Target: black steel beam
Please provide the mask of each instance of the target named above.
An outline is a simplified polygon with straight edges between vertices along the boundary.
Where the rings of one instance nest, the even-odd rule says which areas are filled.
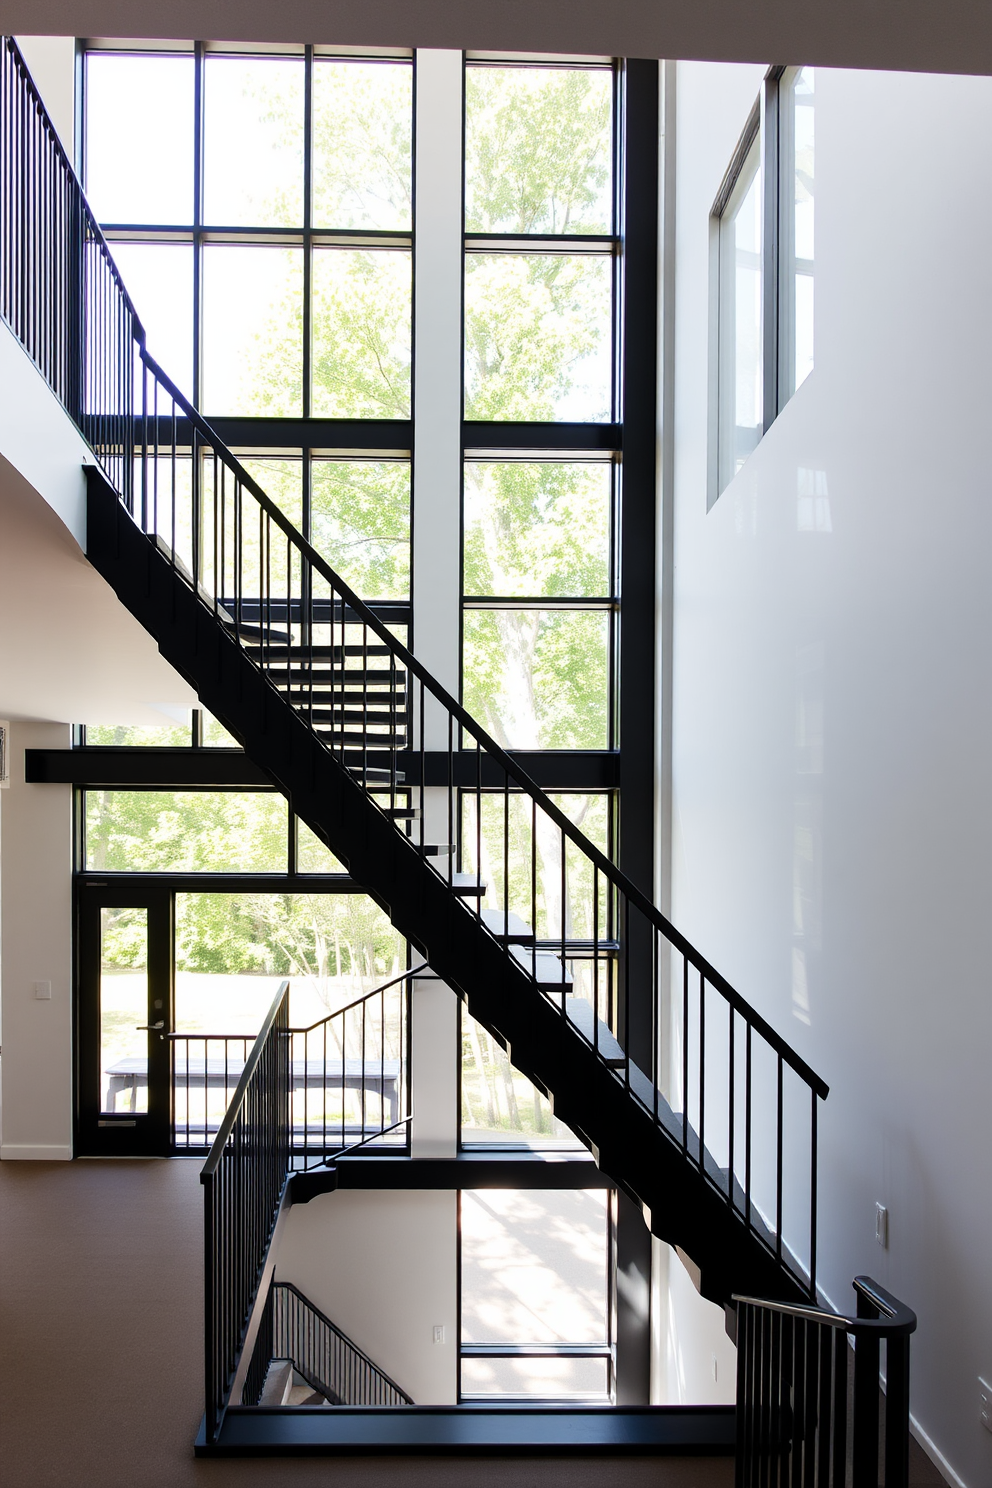
[[[202,1457],[430,1454],[522,1453],[527,1454],[637,1454],[689,1456],[733,1456],[736,1437],[736,1412],[733,1406],[586,1407],[520,1407],[463,1405],[444,1407],[418,1406],[389,1408],[273,1409],[229,1408],[216,1444],[208,1442],[202,1424],[195,1443],[195,1455]]]
[[[241,749],[212,749],[90,746],[76,749],[29,749],[25,751],[25,779],[27,783],[76,784],[93,788],[168,789],[272,789],[272,782]],[[592,791],[613,789],[617,781],[618,756],[610,751],[512,752],[512,756],[543,789]],[[478,768],[475,753],[468,751],[454,757],[455,784],[467,787],[476,786]],[[447,785],[448,755],[439,751],[424,755],[426,785]],[[412,751],[399,754],[398,767],[408,785],[419,785],[421,761],[419,753]],[[482,786],[502,788],[502,775],[487,756],[482,761]]]
[[[612,452],[621,450],[622,432],[619,424],[498,422],[464,421],[463,426],[463,447],[467,450],[547,450]]]
[[[291,1179],[290,1196],[292,1203],[305,1203],[317,1195],[338,1189],[455,1191],[485,1189],[509,1189],[567,1190],[612,1188],[612,1183],[587,1154],[563,1156],[504,1151],[490,1154],[465,1153],[450,1159],[412,1159],[408,1157],[376,1156],[342,1157],[330,1168],[298,1173]]]

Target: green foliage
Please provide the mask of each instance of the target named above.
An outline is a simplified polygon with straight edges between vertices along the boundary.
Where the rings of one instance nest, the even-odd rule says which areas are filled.
[[[609,570],[610,501],[610,467],[604,464],[470,462],[466,467],[464,486],[465,537],[464,542],[464,590],[468,595],[586,597],[607,596],[611,589]]]
[[[315,250],[313,261],[313,414],[318,417],[389,418],[410,418],[412,279],[412,254],[406,250],[334,249]]]
[[[610,368],[609,361],[612,264],[608,257],[561,253],[470,253],[466,259],[465,300],[465,415],[469,419],[532,421],[606,421],[610,416]]]
[[[514,749],[602,749],[608,747],[608,615],[602,611],[522,610],[466,610],[463,626],[463,693],[465,705],[503,747]]]
[[[177,895],[176,964],[178,971],[217,973],[263,973],[276,976],[307,977],[318,983],[345,976],[371,985],[388,979],[404,965],[404,942],[377,905],[363,894],[203,894]]]
[[[332,61],[317,58],[314,67],[314,154],[313,221],[317,227],[349,229],[409,230],[412,222],[412,67],[409,63]]]
[[[177,872],[226,871],[285,872],[287,860],[287,809],[285,799],[273,793],[153,791],[86,791],[86,862],[88,870],[100,872]]]
[[[149,747],[164,748],[185,747],[191,745],[191,724],[154,725],[86,725],[86,746],[125,747]]]
[[[359,596],[380,599],[406,599],[410,592],[410,468],[406,461],[317,461],[312,465],[311,542]]]
[[[559,234],[572,233],[608,234],[611,229],[611,128],[612,78],[608,69],[471,66],[466,70],[466,223],[467,231]]]

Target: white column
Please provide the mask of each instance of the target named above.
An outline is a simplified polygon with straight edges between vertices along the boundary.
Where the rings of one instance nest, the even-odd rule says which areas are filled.
[[[0,792],[0,1004],[2,1008],[2,1159],[69,1159],[72,1155],[73,1072],[72,1003],[72,788],[67,785],[29,785],[24,782],[24,752],[27,747],[66,748],[70,742],[70,729],[64,724],[24,722],[11,725],[11,784]]]
[[[414,287],[415,311],[413,509],[413,647],[416,655],[448,691],[458,696],[459,666],[462,343],[462,172],[461,161],[463,67],[461,51],[420,50],[416,54],[416,123]],[[412,1023],[413,1156],[448,1157],[457,1153],[459,1037],[456,998],[442,982],[427,980],[414,983]],[[425,793],[425,841],[441,842],[447,839],[447,793],[432,790]],[[424,742],[429,749],[448,747],[447,716],[427,706]]]

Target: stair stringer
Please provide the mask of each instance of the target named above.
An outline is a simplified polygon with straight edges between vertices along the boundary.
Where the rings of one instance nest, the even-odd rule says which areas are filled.
[[[797,1278],[749,1228],[723,1192],[685,1156],[678,1141],[661,1126],[560,1011],[533,986],[522,969],[369,799],[367,794],[267,680],[228,631],[130,517],[100,471],[89,468],[86,554],[133,616],[154,636],[165,659],[188,680],[209,710],[242,741],[247,753],[288,799],[292,810],[312,828],[487,1030],[502,1042],[516,1067],[552,1098],[555,1113],[590,1146],[601,1169],[641,1207],[653,1234],[684,1251],[699,1268],[701,1294],[725,1307],[735,1292],[790,1301],[809,1300]]]

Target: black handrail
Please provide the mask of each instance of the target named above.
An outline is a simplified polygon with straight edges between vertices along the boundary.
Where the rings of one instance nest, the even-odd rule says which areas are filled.
[[[208,1441],[215,1441],[222,1425],[290,1169],[289,1098],[289,982],[282,982],[245,1065],[234,1095],[200,1175],[204,1193],[205,1426]]]
[[[340,1155],[376,1144],[389,1145],[390,1151],[403,1150],[399,1142],[387,1143],[385,1139],[404,1129],[408,1141],[412,1107],[409,1073],[410,1047],[409,987],[412,979],[427,967],[421,962],[307,1027],[291,1029],[294,1091],[299,1083],[295,1071],[302,1066],[303,1118],[293,1117],[293,1159],[295,1167],[322,1166]],[[312,1068],[314,1085],[325,1089],[316,1120],[306,1107]],[[327,1089],[341,1088],[340,1117],[328,1114]],[[359,1111],[357,1123],[348,1121],[345,1095],[349,1088],[356,1094]],[[340,1062],[340,1083],[327,1075]],[[328,1051],[337,1048],[339,1061]]]
[[[54,135],[48,168],[60,177],[76,212],[78,265],[61,307],[67,342],[77,353],[79,398],[66,401],[128,513],[278,697],[310,729],[328,755],[381,810],[451,891],[466,894],[459,911],[506,948],[509,976],[527,979],[559,1012],[562,1040],[585,1042],[601,1065],[752,1235],[810,1296],[815,1296],[817,1105],[828,1089],[811,1068],[433,677],[295,529],[148,353],[143,332],[105,241]],[[9,37],[6,50],[15,61],[0,122],[7,135],[2,158],[21,159],[10,103],[44,113]],[[513,953],[498,917],[514,913],[549,954]],[[442,810],[424,813],[428,750],[439,756]],[[495,926],[480,904],[484,866],[503,889]],[[441,854],[431,859],[425,816],[447,817]],[[455,857],[470,862],[469,883],[456,884]],[[581,884],[583,926],[574,925],[574,885]],[[476,783],[456,786],[455,755],[461,780],[466,764]],[[12,328],[29,344],[28,325],[16,316]],[[419,793],[420,812],[399,809]],[[33,280],[22,275],[26,300]],[[420,776],[408,787],[403,771]]]
[[[385,644],[399,663],[421,683],[461,727],[470,731],[486,754],[491,757],[517,789],[533,799],[542,812],[653,925],[701,973],[795,1071],[822,1100],[826,1098],[830,1088],[760,1014],[734,988],[648,898],[580,829],[576,827],[523,768],[510,756],[381,621],[376,614],[335,571],[266,494],[147,351],[142,330],[140,341],[142,362],[179,407],[206,444],[217,453],[265,513],[303,558],[335,591],[363,625]]]
[[[886,1488],[907,1488],[909,1453],[909,1340],[918,1323],[914,1312],[868,1276],[856,1277],[857,1315],[852,1317],[823,1309],[735,1295],[738,1312],[737,1349],[737,1488],[763,1488],[770,1482],[790,1483],[795,1488],[843,1488],[850,1478],[851,1488],[877,1488],[882,1463]],[[880,1412],[879,1385],[882,1345],[885,1349],[885,1409]],[[853,1380],[849,1388],[849,1358],[853,1347]]]
[[[266,1319],[260,1332],[242,1399],[245,1405],[259,1405],[269,1362],[285,1358],[329,1404],[359,1407],[414,1405],[410,1396],[292,1283],[273,1280],[266,1301]]]

